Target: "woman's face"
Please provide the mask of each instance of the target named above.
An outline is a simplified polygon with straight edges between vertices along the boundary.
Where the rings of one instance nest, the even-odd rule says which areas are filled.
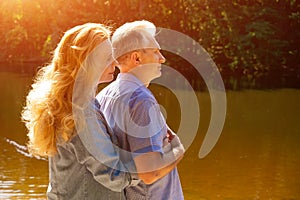
[[[105,68],[103,72],[100,77],[99,82],[99,83],[103,83],[112,81],[114,77],[114,74],[116,63],[115,61],[113,62]]]
[[[98,83],[102,83],[109,82],[113,80],[114,76],[115,67],[117,64],[112,55],[112,47],[111,43],[109,39],[106,39],[106,40],[99,44],[96,48],[93,53],[95,60],[96,58],[95,62],[97,66],[97,69],[102,70]]]

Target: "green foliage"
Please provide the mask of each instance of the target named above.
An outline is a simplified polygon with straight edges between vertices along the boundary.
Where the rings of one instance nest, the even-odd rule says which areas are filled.
[[[300,4],[295,0],[186,0],[126,0],[122,1],[112,0],[53,0],[49,1],[41,0],[30,1],[26,0],[12,0],[8,1],[0,1],[0,23],[1,61],[31,61],[48,59],[64,31],[73,26],[87,22],[98,22],[110,25],[114,28],[126,22],[141,19],[146,19],[154,22],[157,26],[176,30],[188,35],[198,42],[210,53],[220,70],[225,81],[226,87],[236,88],[243,87],[258,87],[265,84],[274,77],[279,78],[278,82],[284,82],[288,86],[299,86],[300,82],[299,55],[299,45]],[[170,59],[175,59],[174,67],[193,80],[197,86],[199,77],[195,76],[189,65],[174,56],[170,55]]]

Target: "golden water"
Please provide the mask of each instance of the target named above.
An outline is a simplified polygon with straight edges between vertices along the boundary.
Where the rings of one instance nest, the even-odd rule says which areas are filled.
[[[263,199],[300,199],[300,146],[300,90],[288,89],[260,91],[259,90],[233,91],[227,91],[227,110],[226,121],[220,139],[211,153],[203,159],[198,158],[199,149],[209,124],[210,114],[210,99],[207,92],[197,93],[200,104],[201,117],[198,133],[192,145],[188,148],[184,158],[178,167],[186,200],[197,200],[205,199],[209,200],[220,199],[246,200]],[[20,112],[26,92],[29,88],[31,77],[7,72],[0,72],[0,89],[2,93],[0,105],[0,199],[45,199],[45,194],[48,182],[48,166],[47,161],[29,157],[24,146],[26,142],[26,135],[24,126],[20,121]],[[174,129],[178,128],[179,120],[177,103],[173,101],[174,95],[154,87],[156,95],[160,103],[164,105],[168,115],[168,121]]]

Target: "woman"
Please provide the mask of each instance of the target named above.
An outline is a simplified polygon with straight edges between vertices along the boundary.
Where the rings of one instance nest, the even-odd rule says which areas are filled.
[[[22,113],[22,118],[26,125],[29,139],[28,148],[32,154],[49,158],[50,181],[47,193],[48,199],[123,199],[123,189],[131,183],[130,173],[125,173],[124,167],[119,160],[118,153],[111,142],[111,139],[115,141],[101,114],[95,114],[94,110],[99,108],[95,106],[94,93],[98,82],[108,82],[113,79],[114,65],[111,58],[111,45],[109,41],[110,32],[109,28],[103,25],[94,23],[87,23],[70,29],[65,33],[54,52],[53,58],[50,64],[39,71],[26,100],[26,105]],[[96,120],[98,125],[94,127],[89,127],[89,120]]]

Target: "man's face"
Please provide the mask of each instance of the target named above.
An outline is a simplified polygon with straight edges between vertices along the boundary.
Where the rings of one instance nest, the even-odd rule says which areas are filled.
[[[149,76],[153,77],[153,79],[161,76],[161,63],[162,65],[165,61],[165,59],[158,48],[147,48],[149,49],[144,49],[140,51],[140,67],[142,67],[144,71],[145,74],[146,72]]]

